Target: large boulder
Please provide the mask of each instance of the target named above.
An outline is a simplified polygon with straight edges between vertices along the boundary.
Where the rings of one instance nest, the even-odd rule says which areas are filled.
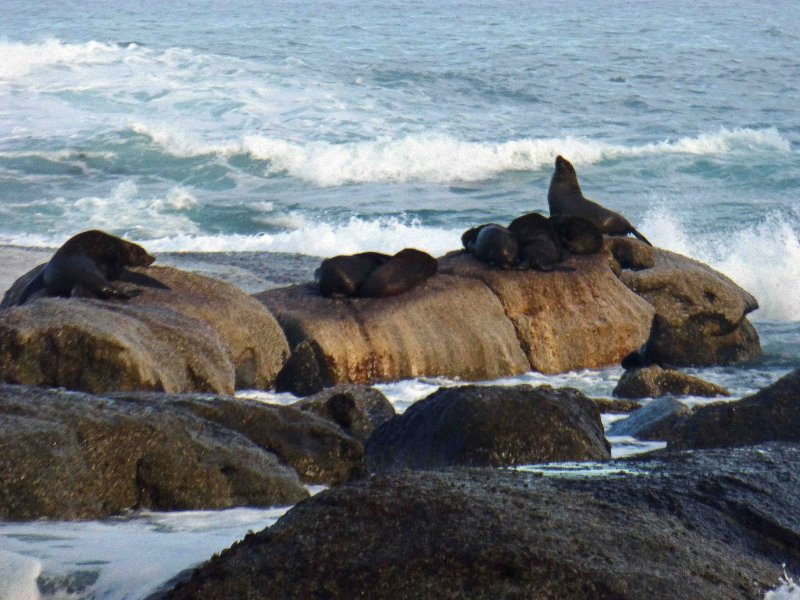
[[[292,405],[298,409],[318,415],[339,425],[347,434],[351,435],[364,442],[369,438],[375,429],[396,415],[394,408],[387,398],[379,391],[372,387],[356,385],[341,385],[326,389],[312,396],[299,400]]]
[[[532,369],[544,373],[556,373],[580,369],[603,367],[619,363],[624,356],[639,347],[648,337],[654,312],[652,307],[624,286],[613,272],[606,253],[584,256],[573,256],[564,265],[576,268],[573,272],[522,270],[507,271],[490,268],[467,253],[450,253],[440,260],[440,272],[479,281],[486,285],[501,302],[505,314],[511,321]]]
[[[599,411],[593,402],[574,389],[553,389],[547,386],[536,388],[526,385],[511,386],[467,386],[456,388],[441,388],[430,396],[415,403],[404,412],[377,429],[367,442],[367,464],[371,471],[444,468],[450,466],[501,466],[560,461],[609,460],[610,448],[604,436]]]
[[[692,415],[681,422],[668,438],[669,448],[707,448],[751,445],[768,441],[784,441],[800,443],[800,369],[796,369],[773,384],[752,395],[737,401],[716,403],[696,408]]]
[[[259,447],[243,436],[196,416],[184,409],[162,402],[138,403],[121,401],[80,393],[0,384],[0,518],[21,520],[42,518],[73,519],[102,518],[132,509],[174,510],[217,509],[240,505],[291,505],[309,494],[291,469],[281,464],[275,455]]]
[[[498,598],[656,600],[757,600],[781,581],[781,563],[795,579],[800,571],[800,472],[796,467],[800,454],[796,445],[771,445],[730,451],[706,451],[617,462],[606,473],[573,471],[569,477],[494,469],[399,473],[379,476],[325,491],[291,509],[275,526],[248,536],[195,571],[193,575],[165,596],[170,599],[335,599]]]
[[[294,352],[278,380],[278,389],[306,395],[319,391],[324,387],[345,383],[370,383],[426,376],[443,376],[473,380],[487,380],[528,371],[530,366],[518,342],[516,333],[497,298],[480,282],[456,277],[437,275],[405,294],[383,298],[323,298],[312,284],[270,290],[255,295],[270,309],[284,330]]]
[[[746,315],[759,307],[756,299],[724,275],[697,261],[662,249],[651,248],[653,267],[623,269],[620,274],[621,281],[655,308],[655,316],[647,347],[647,354],[654,362],[679,366],[730,364],[747,360],[759,355],[761,350],[758,335]],[[623,244],[640,245],[639,241],[629,240]]]
[[[364,476],[364,450],[361,442],[343,431],[337,424],[318,416],[292,406],[272,405],[252,400],[218,396],[185,394],[173,395],[143,392],[109,394],[110,398],[132,402],[165,404],[186,410],[204,419],[241,434],[260,447],[277,456],[279,460],[293,469],[304,483],[334,485]]]
[[[656,364],[641,368],[626,370],[612,392],[615,397],[630,399],[655,398],[668,395],[681,396],[698,396],[702,397],[731,396],[725,388],[674,369],[664,369]]]
[[[166,267],[150,267],[136,270],[159,281],[170,289],[139,286],[141,294],[124,303],[80,298],[45,298],[0,311],[0,380],[29,385],[58,386],[97,393],[118,390],[154,390],[174,393],[192,391],[231,394],[236,387],[265,388],[272,386],[288,355],[288,345],[282,331],[270,313],[260,303],[230,284]],[[20,279],[6,294],[3,305],[12,306],[35,270]],[[136,288],[134,284],[120,284],[125,289]]]

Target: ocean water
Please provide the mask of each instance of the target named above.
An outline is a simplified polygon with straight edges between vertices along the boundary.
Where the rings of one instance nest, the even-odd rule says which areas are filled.
[[[655,244],[697,258],[724,272],[757,297],[761,307],[751,316],[762,339],[764,357],[746,365],[692,371],[729,388],[736,398],[751,393],[800,365],[800,35],[800,2],[779,0],[763,5],[745,1],[603,2],[487,2],[271,0],[264,2],[97,2],[0,0],[0,244],[38,252],[55,247],[82,229],[99,228],[138,241],[166,262],[226,277],[248,289],[305,279],[319,257],[368,250],[393,251],[414,246],[438,255],[459,247],[463,230],[485,221],[507,222],[523,212],[547,210],[546,192],[557,153],[573,161],[586,195],[624,214]],[[493,383],[525,382],[575,386],[592,396],[609,396],[621,370],[613,368],[545,377],[534,373]],[[7,547],[0,531],[0,550],[33,557],[17,569],[31,580],[63,567],[66,559],[48,562],[49,544]],[[404,381],[381,386],[400,411],[450,380]],[[98,598],[138,598],[144,588],[122,582],[83,594]],[[176,526],[160,536],[166,557],[186,532]],[[644,449],[631,440],[616,440],[617,455]],[[789,580],[773,597],[797,597]],[[290,402],[292,398],[262,393],[265,401]],[[99,579],[120,573],[103,567]]]

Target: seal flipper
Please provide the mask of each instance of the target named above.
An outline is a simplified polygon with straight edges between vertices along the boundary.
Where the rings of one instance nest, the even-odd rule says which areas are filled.
[[[157,289],[170,290],[170,288],[156,279],[148,275],[128,270],[123,268],[118,278],[118,280],[146,287],[156,288]]]
[[[26,286],[16,303],[17,306],[21,306],[34,294],[45,289],[44,280],[44,269],[42,269]]]
[[[634,228],[631,225],[631,229],[630,231],[634,236],[648,245],[652,247],[652,243],[639,232]]]

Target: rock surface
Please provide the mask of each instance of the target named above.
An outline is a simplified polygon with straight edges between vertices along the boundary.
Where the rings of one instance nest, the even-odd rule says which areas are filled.
[[[637,343],[647,339],[653,315],[653,308],[625,287],[612,271],[606,253],[587,256],[573,256],[563,264],[577,268],[574,272],[504,271],[490,268],[466,253],[452,253],[440,259],[440,272],[480,281],[487,286],[500,301],[507,317],[513,324],[516,334],[533,370],[545,373],[556,373],[585,368],[597,368],[619,363],[624,356],[637,348]]]
[[[738,401],[722,402],[696,408],[692,415],[681,423],[668,440],[669,448],[705,448],[742,446],[771,441],[784,441],[800,443],[800,368],[760,391]]]
[[[374,472],[408,469],[434,469],[452,466],[501,466],[560,461],[609,460],[610,448],[604,437],[599,411],[593,402],[574,389],[553,389],[547,386],[536,388],[526,385],[511,386],[467,386],[455,388],[441,388],[430,396],[415,403],[404,412],[377,429],[367,443],[367,466]]]
[[[0,380],[19,384],[61,387],[98,393],[109,391],[154,390],[174,393],[192,391],[231,394],[236,387],[269,388],[288,357],[288,344],[278,324],[262,305],[234,286],[216,280],[166,267],[151,267],[137,270],[162,282],[169,290],[141,287],[141,294],[126,303],[84,299],[45,298],[0,312]],[[26,274],[7,292],[3,305],[12,304],[31,274]],[[138,287],[130,284],[121,284],[123,290]]]
[[[340,385],[322,391],[310,397],[295,402],[292,406],[297,408],[320,416],[337,424],[348,434],[364,442],[368,439],[375,429],[395,416],[395,411],[393,406],[381,392],[371,387],[355,385]]]
[[[257,446],[244,437],[169,404],[157,402],[139,403],[119,401],[80,393],[0,384],[0,518],[17,520],[45,518],[74,519],[102,518],[131,509],[146,508],[157,510],[219,509],[239,505],[263,506],[295,503],[309,494],[292,470],[280,464],[274,455]]]
[[[500,302],[486,287],[474,280],[436,275],[420,286],[402,295],[378,299],[364,298],[329,299],[321,297],[312,284],[266,291],[256,295],[271,311],[283,328],[294,352],[278,379],[278,390],[307,395],[336,384],[349,383],[363,384],[433,375],[474,380],[492,379],[528,371],[530,366],[519,345],[513,326],[505,316]]]
[[[759,307],[756,299],[724,275],[697,261],[662,249],[652,248],[653,267],[621,270],[620,280],[655,308],[656,312],[648,345],[648,354],[655,363],[680,366],[727,364],[744,361],[760,355],[759,337],[745,315]]]
[[[504,470],[461,470],[449,472],[412,472],[377,476],[326,491],[294,507],[275,526],[248,536],[198,569],[190,579],[166,595],[172,599],[370,598],[374,600],[430,598],[498,598],[654,600],[756,600],[779,583],[782,562],[795,578],[800,570],[800,474],[796,467],[800,454],[796,445],[771,445],[762,447],[720,451],[706,451],[617,462],[605,475],[558,477]]]
[[[162,404],[185,410],[199,417],[242,435],[258,446],[275,455],[283,463],[290,466],[305,483],[313,484],[336,485],[365,475],[363,445],[359,440],[347,434],[334,422],[292,406],[269,405],[258,401],[227,397],[192,395],[187,394],[175,395],[137,392],[110,394],[110,398],[134,402]]]
[[[613,396],[628,399],[656,398],[667,395],[682,396],[699,396],[703,397],[730,396],[730,394],[725,388],[674,369],[664,369],[657,365],[652,365],[647,367],[626,370],[613,390]]]
[[[654,401],[634,412],[624,419],[613,423],[606,431],[607,436],[628,436],[643,440],[665,440],[669,438],[680,420],[691,414],[691,409],[676,399],[669,397],[665,397]]]

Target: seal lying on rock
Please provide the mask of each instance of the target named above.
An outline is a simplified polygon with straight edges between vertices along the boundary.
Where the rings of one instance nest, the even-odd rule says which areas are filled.
[[[124,267],[149,266],[156,259],[147,253],[141,246],[98,230],[91,230],[75,235],[62,245],[36,277],[26,287],[16,305],[21,305],[32,296],[91,297],[106,299],[110,298],[129,299],[136,295],[137,291],[125,292],[111,282],[122,280],[153,287],[166,288],[163,284],[146,275],[130,272]]]
[[[387,262],[392,256],[375,252],[364,252],[352,255],[341,255],[323,260],[320,266],[315,272],[315,279],[323,296],[332,296],[336,297],[356,295],[363,284],[374,270]]]
[[[520,247],[518,261],[518,267],[523,268],[529,268],[541,271],[566,270],[573,271],[573,268],[558,266],[562,261],[568,258],[569,254],[551,220],[538,213],[528,213],[517,218],[509,225],[508,229],[515,237]]]
[[[548,191],[548,203],[551,216],[567,216],[580,217],[590,221],[596,226],[601,233],[612,235],[626,235],[631,233],[642,241],[652,246],[652,244],[621,215],[602,206],[584,197],[581,191],[573,165],[559,154],[555,162],[555,169]]]
[[[359,290],[358,295],[366,297],[383,297],[397,295],[408,291],[416,287],[435,274],[438,269],[438,261],[428,253],[416,249],[406,248],[393,256],[370,274]]]
[[[506,269],[510,268],[516,264],[519,248],[519,243],[513,234],[506,228],[496,224],[487,224],[480,227],[476,236],[472,252],[476,258],[490,265]]]

